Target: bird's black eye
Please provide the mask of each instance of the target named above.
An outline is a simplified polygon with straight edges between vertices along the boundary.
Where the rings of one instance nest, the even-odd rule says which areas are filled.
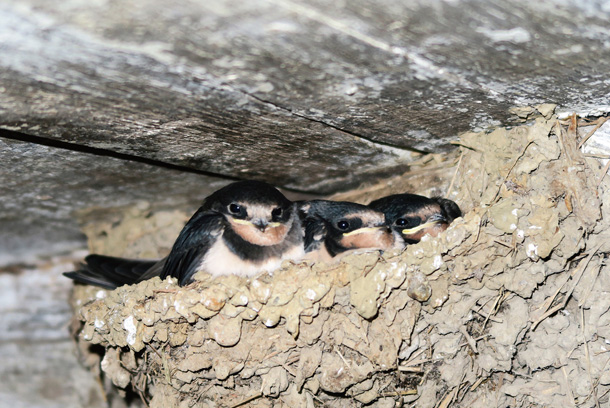
[[[240,214],[242,209],[240,205],[236,204],[232,203],[234,204],[230,204],[228,208],[231,213],[234,214]]]
[[[345,220],[342,220],[338,222],[337,225],[338,228],[343,231],[347,230],[349,227],[349,222]]]
[[[273,218],[277,218],[281,217],[283,210],[282,212],[282,208],[278,207],[277,207],[272,210],[271,214]]]
[[[421,218],[415,217],[407,217],[405,218],[400,218],[395,221],[395,225],[402,227],[412,228],[417,226],[421,224],[422,222]]]

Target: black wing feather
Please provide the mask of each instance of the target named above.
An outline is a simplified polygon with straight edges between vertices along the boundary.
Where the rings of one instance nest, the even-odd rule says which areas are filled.
[[[208,250],[219,237],[225,221],[225,217],[218,213],[200,208],[187,223],[181,232],[174,245],[166,261],[160,278],[164,279],[169,276],[177,278],[181,287],[191,282],[194,275]]]
[[[326,226],[324,220],[319,216],[317,206],[316,207],[317,201],[305,201],[297,202],[298,213],[304,232],[304,238],[303,236],[305,254],[319,249],[323,242],[326,235]]]
[[[80,270],[64,273],[64,275],[78,282],[98,286],[109,289],[114,289],[119,286],[136,283],[153,276],[148,276],[147,272],[155,269],[153,267],[160,261],[152,260],[136,260],[93,254],[85,257],[85,262]]]

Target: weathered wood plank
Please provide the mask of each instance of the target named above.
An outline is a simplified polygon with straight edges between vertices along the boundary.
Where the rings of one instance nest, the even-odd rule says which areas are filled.
[[[353,185],[358,174],[385,172],[404,167],[410,158],[409,153],[397,148],[385,148],[313,120],[301,117],[235,89],[221,80],[207,75],[203,69],[171,65],[133,47],[129,51],[112,43],[105,44],[83,32],[59,26],[40,28],[40,15],[28,16],[10,13],[5,31],[12,32],[9,40],[4,42],[2,52],[9,57],[4,58],[2,116],[0,126],[23,132],[154,159],[231,177],[263,178],[280,185],[312,191],[327,190],[339,182]]]
[[[329,192],[405,166],[412,157],[406,149],[437,151],[445,149],[459,131],[510,121],[509,106],[550,102],[583,109],[601,103],[610,89],[604,78],[610,53],[604,42],[610,37],[604,22],[609,12],[558,0],[553,8],[521,0],[501,1],[414,2],[386,1],[379,4],[361,0],[345,3],[280,0],[241,2],[233,0],[172,2],[152,1],[143,5],[137,1],[93,3],[83,0],[69,0],[60,6],[40,0],[6,1],[0,15],[2,100],[0,126],[31,134],[105,148],[232,177],[256,177],[297,189]]]

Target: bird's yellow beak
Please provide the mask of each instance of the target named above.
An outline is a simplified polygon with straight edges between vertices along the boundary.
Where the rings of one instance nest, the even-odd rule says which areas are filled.
[[[363,227],[350,232],[344,233],[343,232],[343,236],[347,236],[354,235],[367,232],[373,232],[383,227]]]
[[[417,226],[412,228],[402,230],[402,234],[412,234],[427,228],[435,225],[442,222],[441,220],[437,220],[435,221],[431,221]]]

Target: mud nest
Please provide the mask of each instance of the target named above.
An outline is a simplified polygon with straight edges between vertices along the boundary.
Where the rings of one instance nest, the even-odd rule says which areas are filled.
[[[280,407],[376,407],[415,406],[419,407],[560,406],[593,407],[608,403],[610,387],[610,275],[606,261],[609,248],[607,208],[609,185],[599,160],[585,156],[578,147],[579,137],[596,124],[573,117],[561,122],[542,109],[543,115],[528,125],[486,133],[469,133],[460,137],[461,155],[451,174],[455,174],[449,196],[463,207],[466,214],[438,238],[427,238],[399,253],[367,253],[352,255],[335,265],[287,264],[279,271],[250,279],[229,276],[213,279],[201,273],[196,283],[184,288],[158,278],[112,291],[80,286],[74,292],[76,338],[90,365],[98,363],[93,350],[102,346],[101,371],[120,389],[134,389],[148,407]],[[134,236],[133,212],[127,221],[89,231],[113,240],[121,230]],[[168,235],[165,222],[160,222],[160,234]],[[147,216],[147,223],[167,216]]]

